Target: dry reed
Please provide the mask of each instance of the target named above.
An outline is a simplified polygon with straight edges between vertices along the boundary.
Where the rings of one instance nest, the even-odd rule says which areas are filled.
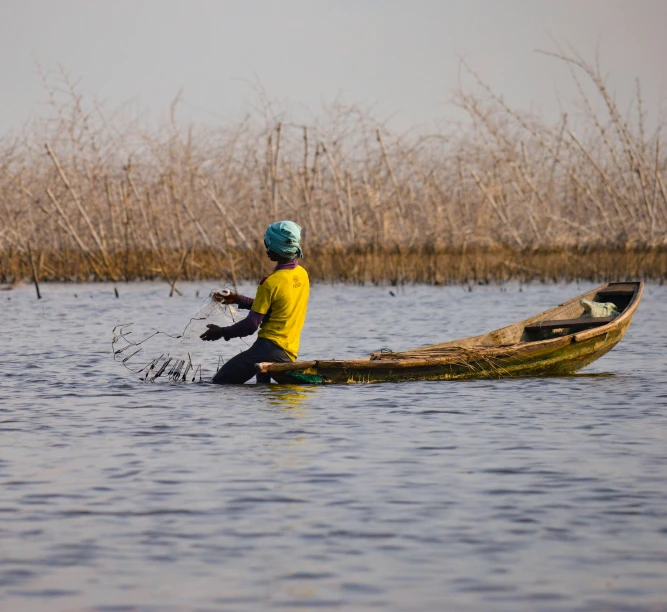
[[[176,292],[178,279],[255,278],[267,270],[261,247],[265,224],[286,217],[303,225],[308,270],[315,279],[360,282],[488,282],[493,280],[665,278],[667,262],[667,194],[660,128],[647,130],[640,93],[634,115],[621,114],[598,69],[574,53],[556,56],[569,67],[580,92],[580,115],[575,122],[566,114],[553,126],[511,109],[464,65],[475,84],[473,91],[460,90],[456,99],[472,120],[463,132],[397,136],[357,108],[335,106],[325,120],[311,126],[295,125],[265,102],[262,111],[235,124],[214,130],[178,125],[175,105],[169,122],[149,131],[139,119],[108,113],[98,105],[86,105],[66,76],[44,79],[54,112],[0,143],[0,282],[11,283],[27,277],[37,280],[127,280],[162,277]],[[591,83],[598,100],[586,94]]]

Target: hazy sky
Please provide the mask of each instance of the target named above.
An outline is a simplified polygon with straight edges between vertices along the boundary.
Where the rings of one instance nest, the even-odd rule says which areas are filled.
[[[0,133],[19,126],[32,114],[39,111],[45,96],[36,61],[49,71],[61,65],[76,79],[83,94],[97,97],[113,107],[135,98],[154,118],[163,115],[177,92],[183,87],[184,109],[192,119],[218,123],[241,114],[252,94],[248,81],[260,81],[270,97],[316,111],[337,97],[366,106],[374,105],[378,116],[394,115],[391,126],[401,129],[453,115],[448,102],[458,82],[459,55],[464,57],[495,90],[516,106],[542,108],[546,114],[555,112],[555,88],[569,96],[567,73],[556,61],[534,53],[535,48],[555,49],[550,37],[572,45],[592,60],[597,45],[611,84],[621,99],[627,100],[639,76],[651,111],[667,98],[667,0],[302,0],[262,1],[244,0],[0,0]]]

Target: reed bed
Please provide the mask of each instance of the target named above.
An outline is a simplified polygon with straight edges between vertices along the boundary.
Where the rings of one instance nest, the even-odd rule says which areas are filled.
[[[454,248],[435,251],[427,248],[395,249],[389,250],[371,247],[347,249],[343,251],[314,247],[304,263],[313,281],[399,285],[413,283],[442,285],[463,283],[469,285],[511,281],[530,282],[587,281],[598,282],[634,279],[663,283],[667,277],[667,249],[654,247],[618,248],[570,248],[523,250],[507,247],[466,249]],[[257,257],[257,251],[239,251],[232,254],[194,248],[190,253],[178,276],[176,276],[183,253],[177,250],[165,251],[161,256],[153,250],[114,253],[110,264],[123,272],[123,278],[135,280],[166,280],[171,284],[173,280],[210,281],[221,280],[232,284],[243,279],[258,279],[269,273],[271,266],[269,260]],[[91,270],[87,259],[78,249],[54,252],[39,251],[34,254],[37,278],[44,281],[75,282],[100,280]],[[34,275],[29,257],[17,250],[7,250],[0,259],[0,278],[9,284],[23,282]],[[227,270],[235,269],[235,276],[220,273],[220,266]],[[163,267],[172,274],[164,275]]]
[[[463,127],[426,133],[395,134],[359,108],[336,104],[310,125],[297,124],[266,99],[241,121],[214,129],[178,122],[178,100],[174,103],[170,120],[155,127],[124,109],[113,112],[84,100],[65,75],[44,78],[53,112],[0,141],[0,282],[15,283],[22,279],[123,281],[161,277],[173,286],[179,278],[236,280],[261,276],[268,270],[262,247],[262,230],[270,222],[288,217],[303,226],[308,270],[314,279],[359,282],[483,282],[510,280],[665,278],[667,244],[667,195],[661,121],[653,121],[649,131],[640,89],[632,112],[621,112],[598,69],[572,52],[555,54],[569,68],[581,95],[574,108],[553,125],[512,109],[464,64],[470,87],[459,91],[455,99],[471,120]]]

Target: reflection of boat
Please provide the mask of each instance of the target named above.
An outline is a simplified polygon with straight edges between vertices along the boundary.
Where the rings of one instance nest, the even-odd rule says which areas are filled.
[[[282,410],[291,410],[293,416],[303,416],[303,404],[317,390],[309,385],[298,385],[292,384],[288,387],[284,387],[277,385],[259,385],[258,389],[261,395],[267,400],[269,405]]]
[[[581,369],[606,353],[620,341],[628,327],[641,298],[643,289],[643,282],[623,282],[606,284],[528,319],[486,334],[419,348],[399,353],[373,353],[370,358],[351,360],[322,360],[285,363],[262,363],[256,365],[258,371],[269,373],[278,383],[363,383],[389,381],[440,380],[569,374]],[[620,314],[615,317],[586,317],[580,299],[613,303]]]

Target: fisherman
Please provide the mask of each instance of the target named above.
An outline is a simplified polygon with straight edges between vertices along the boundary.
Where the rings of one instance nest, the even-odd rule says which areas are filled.
[[[254,299],[234,293],[228,295],[214,294],[214,299],[229,304],[235,304],[241,309],[251,310],[247,317],[231,326],[223,327],[211,324],[207,325],[208,330],[199,337],[204,341],[250,336],[259,328],[258,338],[249,349],[237,355],[224,364],[210,382],[218,384],[243,384],[256,374],[255,364],[262,362],[288,362],[296,360],[300,342],[300,334],[305,321],[309,292],[309,279],[306,270],[298,264],[297,258],[304,258],[300,245],[301,227],[292,221],[280,221],[267,226],[264,238],[267,256],[277,264],[271,274],[261,280]],[[257,373],[257,382],[269,383],[270,375]]]

